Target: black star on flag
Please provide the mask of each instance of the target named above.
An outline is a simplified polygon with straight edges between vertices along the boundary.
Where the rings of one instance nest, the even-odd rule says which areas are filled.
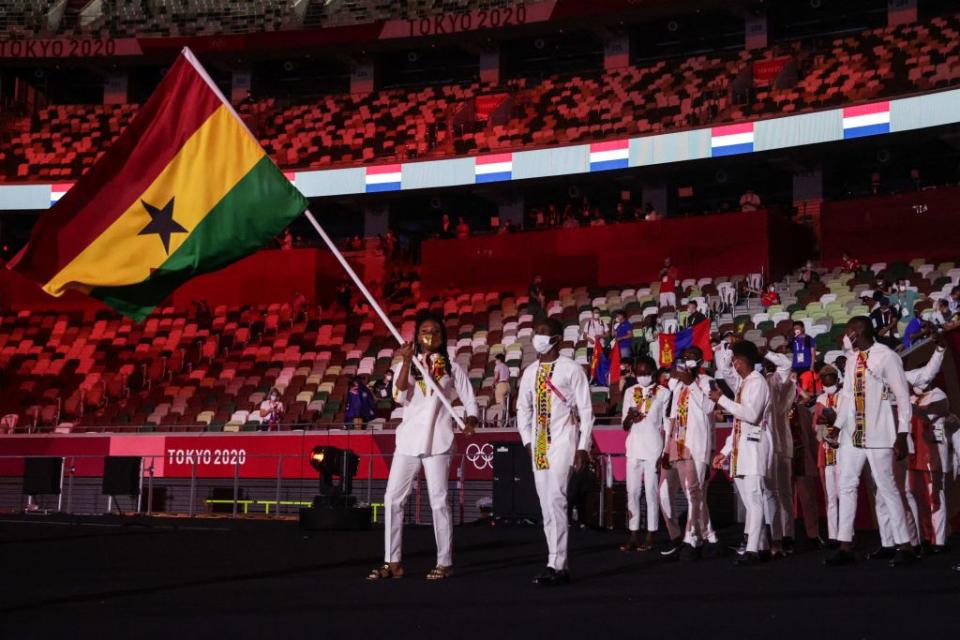
[[[169,255],[169,243],[171,234],[176,233],[187,233],[187,229],[183,227],[173,219],[174,196],[168,202],[163,208],[158,208],[141,200],[144,207],[151,217],[151,220],[145,228],[140,231],[138,235],[158,234],[164,246],[165,252]]]

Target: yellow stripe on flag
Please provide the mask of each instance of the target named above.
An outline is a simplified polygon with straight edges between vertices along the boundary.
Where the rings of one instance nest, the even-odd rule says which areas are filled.
[[[189,139],[143,194],[98,237],[42,287],[53,296],[60,296],[66,288],[90,289],[101,286],[119,286],[142,282],[177,250],[197,225],[226,194],[264,157],[265,152],[225,104],[217,109]],[[186,233],[169,234],[169,253],[165,250],[162,239],[155,233],[139,235],[151,222],[152,218],[142,201],[160,209],[167,204],[174,197],[173,219]]]

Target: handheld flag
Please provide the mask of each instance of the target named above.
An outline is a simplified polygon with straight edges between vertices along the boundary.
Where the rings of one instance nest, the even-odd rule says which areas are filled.
[[[48,293],[57,297],[70,288],[95,297],[127,316],[142,320],[179,286],[196,275],[217,270],[262,248],[308,207],[308,203],[270,159],[189,50],[185,49],[131,123],[96,163],[36,224],[29,243],[10,266],[39,284]]]
[[[710,341],[710,321],[705,319],[686,329],[681,330],[675,334],[674,346],[675,350],[682,350],[691,347],[698,347],[702,351],[705,361],[713,360],[713,351]]]

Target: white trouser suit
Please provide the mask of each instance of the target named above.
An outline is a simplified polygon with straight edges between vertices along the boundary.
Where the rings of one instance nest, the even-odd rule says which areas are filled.
[[[448,479],[451,454],[454,448],[454,422],[438,399],[424,382],[415,380],[411,374],[406,391],[401,392],[394,387],[394,399],[404,407],[403,419],[396,432],[396,449],[391,465],[384,497],[385,563],[400,563],[402,558],[402,539],[405,504],[413,488],[421,466],[424,470],[433,519],[433,525],[437,547],[437,566],[452,566],[452,519],[448,496]],[[459,398],[464,406],[466,415],[476,417],[477,409],[472,386],[465,371],[456,363],[450,363],[450,374],[437,375],[437,384],[449,399]],[[439,354],[434,354],[429,360],[419,355],[429,370],[430,364],[435,362]],[[394,369],[394,380],[399,379],[400,364]]]
[[[644,387],[637,383],[624,391],[622,414],[624,420],[634,409],[638,418],[632,425],[625,441],[628,529],[632,532],[640,531],[640,501],[645,499],[646,531],[651,532],[657,531],[659,519],[658,498],[658,469],[663,447],[662,431],[666,412],[669,406],[670,391],[654,383]]]
[[[734,478],[735,486],[746,508],[745,527],[748,552],[755,553],[761,549],[764,532],[764,505],[763,482],[771,463],[772,453],[769,440],[764,433],[769,427],[770,415],[770,390],[766,379],[757,372],[751,372],[739,385],[735,401],[725,397],[720,398],[719,405],[734,417],[734,426],[721,452],[730,463],[730,473]]]
[[[852,543],[860,477],[864,467],[868,467],[875,487],[875,505],[878,523],[885,546],[892,544],[903,545],[911,542],[911,528],[908,524],[903,481],[898,482],[896,468],[906,469],[902,463],[896,464],[893,447],[899,434],[909,434],[912,416],[909,389],[899,355],[881,343],[874,343],[867,350],[849,352],[844,375],[844,386],[840,393],[835,426],[840,429],[840,446],[838,450],[838,464],[840,468],[840,498],[837,540]],[[896,414],[891,405],[891,395],[896,405]]]
[[[567,486],[577,450],[590,450],[593,415],[588,381],[582,367],[569,358],[560,355],[555,361],[548,363],[533,362],[524,372],[519,387],[517,401],[517,423],[522,442],[530,448],[536,489],[541,506],[544,532],[548,549],[548,567],[561,572],[568,568],[567,538],[568,527],[567,510]],[[579,428],[573,410],[579,415]]]

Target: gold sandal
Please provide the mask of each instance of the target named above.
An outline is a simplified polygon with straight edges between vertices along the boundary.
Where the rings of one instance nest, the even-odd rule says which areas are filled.
[[[426,579],[429,581],[434,581],[443,580],[452,576],[453,574],[453,569],[449,566],[442,566],[438,565],[427,574]]]
[[[386,563],[381,566],[372,570],[366,579],[369,581],[375,581],[389,578],[392,579],[398,579],[403,577],[404,573],[402,567],[398,565],[395,569],[388,563]]]

